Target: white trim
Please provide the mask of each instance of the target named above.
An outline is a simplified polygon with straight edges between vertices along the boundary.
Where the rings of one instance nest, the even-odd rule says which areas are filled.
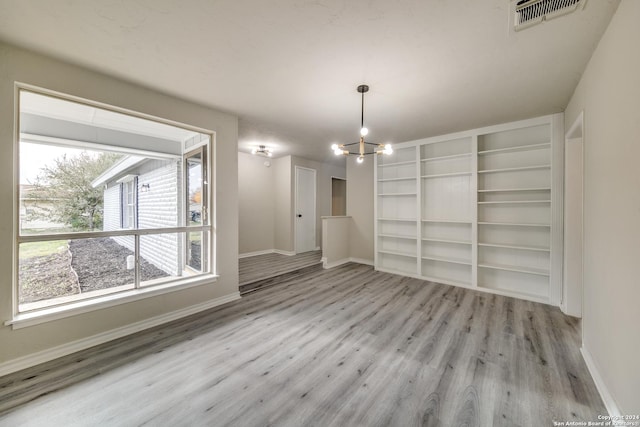
[[[273,252],[277,254],[289,256],[293,256],[297,254],[296,253],[295,251],[288,251],[276,249],[274,249]]]
[[[597,389],[610,416],[621,416],[622,413],[615,401],[615,400],[607,387],[589,351],[583,345],[580,350],[589,372],[593,379]]]
[[[323,269],[329,269],[343,265],[349,263],[354,263],[372,266],[374,265],[373,261],[364,259],[351,257],[345,258],[328,263],[325,256],[321,260],[323,264]]]
[[[374,262],[373,260],[358,258],[350,257],[349,260],[350,262],[367,265],[370,266],[374,266]]]
[[[298,237],[298,222],[296,219],[299,211],[298,206],[298,177],[299,179],[298,171],[303,170],[312,171],[314,179],[313,192],[313,209],[312,209],[314,221],[313,220],[314,228],[314,240],[313,244],[316,245],[317,241],[317,184],[318,186],[317,177],[317,171],[316,169],[295,165],[294,168],[294,183],[295,181],[294,195],[294,254],[299,252],[297,237]],[[315,250],[320,250],[317,246]]]
[[[172,292],[179,291],[193,287],[205,285],[210,285],[216,282],[218,276],[210,275],[170,282],[164,285],[134,289],[93,298],[85,298],[72,303],[56,305],[46,308],[18,314],[14,315],[12,319],[5,322],[5,326],[10,326],[14,329],[19,329],[98,310],[123,304]]]
[[[276,249],[266,249],[268,250],[263,250],[251,252],[243,253],[239,254],[238,257],[239,259],[256,256],[270,254],[275,253]]]
[[[352,262],[350,258],[346,258],[328,263],[325,257],[322,259],[323,265],[323,269],[329,269],[342,265]]]
[[[240,299],[239,291],[234,293],[195,305],[174,311],[91,336],[15,359],[0,364],[0,376],[6,375],[24,369],[98,345],[113,340],[178,319]]]

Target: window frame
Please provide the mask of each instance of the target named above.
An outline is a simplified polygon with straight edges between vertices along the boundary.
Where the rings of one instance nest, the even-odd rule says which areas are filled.
[[[176,227],[150,228],[139,229],[137,219],[137,176],[131,179],[133,191],[133,228],[105,231],[52,233],[33,235],[22,235],[20,227],[20,154],[21,135],[20,116],[21,112],[20,99],[21,91],[26,91],[67,101],[102,109],[191,131],[207,136],[208,140],[201,144],[206,147],[206,176],[214,176],[215,160],[214,156],[216,140],[214,131],[115,106],[19,82],[14,82],[14,139],[13,144],[14,200],[12,296],[13,318],[4,324],[17,328],[120,304],[169,292],[182,290],[194,286],[212,284],[218,276],[215,270],[215,221],[215,187],[209,181],[206,190],[207,209],[211,214],[206,222],[199,226],[189,226],[186,220],[183,225]],[[30,310],[20,311],[19,294],[19,248],[22,243],[49,241],[64,239],[79,239],[117,236],[133,236],[135,240],[136,279],[133,289],[82,298],[69,302],[48,305]],[[149,235],[198,232],[209,236],[208,240],[206,261],[209,269],[194,276],[180,276],[163,284],[140,286],[140,237]],[[93,142],[70,141],[66,146],[151,156],[164,156],[164,153],[118,147]],[[186,154],[192,151],[193,147],[187,149],[182,145],[182,158],[184,162]],[[43,137],[43,143],[47,144],[47,140],[55,140],[59,138]],[[121,189],[120,206],[122,212],[124,207]]]

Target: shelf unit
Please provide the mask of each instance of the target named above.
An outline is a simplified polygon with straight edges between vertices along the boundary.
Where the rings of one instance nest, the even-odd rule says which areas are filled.
[[[418,185],[415,147],[403,149],[396,149],[393,154],[376,161],[376,204],[377,208],[376,235],[376,246],[375,263],[378,268],[386,271],[403,274],[416,275],[418,262],[417,211]]]
[[[472,284],[472,206],[470,196],[472,189],[473,172],[472,155],[472,137],[459,138],[437,141],[420,145],[418,149],[420,154],[420,199],[419,204],[421,220],[420,276],[429,280],[435,280],[445,283],[468,286]]]
[[[558,305],[561,287],[562,219],[562,118],[560,114],[410,142],[397,145],[393,156],[377,157],[375,170],[376,200],[376,245],[375,264],[378,269],[433,281]]]

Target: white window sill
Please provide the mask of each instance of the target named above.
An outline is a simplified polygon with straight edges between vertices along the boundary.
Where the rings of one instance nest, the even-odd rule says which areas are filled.
[[[219,276],[210,274],[146,288],[134,289],[130,290],[75,302],[67,304],[15,315],[12,319],[3,323],[13,329],[19,329],[77,315],[123,304],[160,295],[183,290],[193,287],[211,284],[215,282]]]

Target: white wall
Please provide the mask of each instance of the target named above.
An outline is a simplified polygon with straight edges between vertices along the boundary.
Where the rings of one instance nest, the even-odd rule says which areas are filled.
[[[275,207],[274,228],[274,241],[275,249],[288,252],[294,251],[293,237],[292,202],[293,202],[292,187],[292,171],[291,156],[287,156],[281,158],[275,159],[272,164],[274,168]]]
[[[640,26],[640,0],[623,0],[593,55],[566,109],[565,124],[569,127],[584,109],[584,283],[583,346],[600,375],[602,382],[623,414],[640,414],[640,261],[640,133]]]
[[[275,178],[273,160],[259,156],[238,152],[238,184],[239,206],[239,254],[275,249],[274,237],[275,223]],[[270,163],[270,167],[265,166],[265,162]]]
[[[216,261],[219,278],[217,282],[178,291],[20,329],[13,329],[0,322],[0,364],[95,335],[220,298],[238,294],[238,267],[237,128],[237,117],[194,104],[107,76],[0,43],[0,159],[0,320],[4,322],[12,318],[12,304],[14,204],[18,201],[14,196],[14,82],[18,81],[172,120],[216,131],[216,149],[212,156],[215,172],[213,185],[217,186],[216,207],[217,250]]]
[[[316,245],[320,248],[322,239],[321,216],[331,216],[331,199],[332,177],[346,178],[345,167],[310,160],[298,157],[288,156],[270,160],[271,168],[263,168],[264,158],[239,152],[240,208],[240,253],[274,249],[292,253],[295,249],[295,211],[295,167],[300,166],[316,170]],[[260,230],[249,224],[251,219],[258,221],[257,217],[264,214],[271,217],[270,224],[266,217],[259,220],[261,225]],[[253,190],[249,184],[253,183],[257,186]],[[260,183],[254,182],[259,179],[264,180]],[[270,209],[271,214],[266,213]]]
[[[356,259],[363,260],[373,263],[374,259],[374,160],[372,156],[368,156],[362,164],[357,164],[355,156],[348,156],[347,161],[347,215],[351,216],[352,220],[350,230],[350,257]]]

